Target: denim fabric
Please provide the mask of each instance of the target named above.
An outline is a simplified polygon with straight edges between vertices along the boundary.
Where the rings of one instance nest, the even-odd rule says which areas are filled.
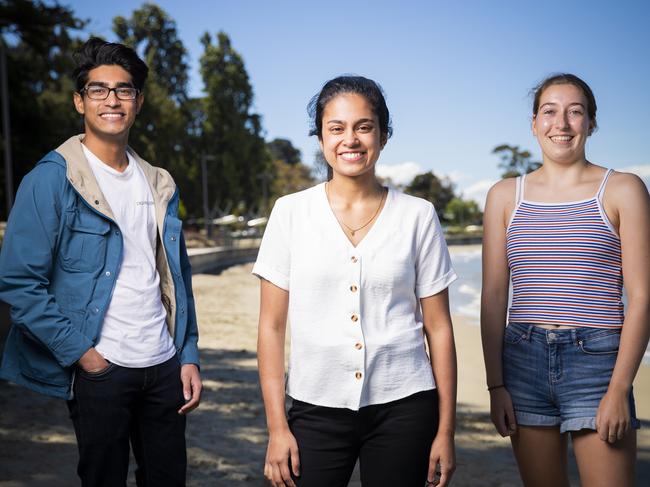
[[[105,369],[97,373],[88,373],[77,368],[74,386],[75,394],[68,404],[76,435],[79,451],[78,473],[84,487],[113,487],[126,485],[129,460],[129,441],[132,446],[137,465],[135,474],[138,487],[181,487],[185,485],[186,467],[185,431],[186,417],[177,412],[184,403],[178,356],[161,364],[144,368],[129,368],[111,364]]]
[[[122,260],[123,240],[119,227],[96,207],[104,200],[98,195],[90,199],[78,191],[83,179],[86,188],[96,184],[87,166],[87,178],[74,179],[77,188],[67,176],[86,164],[79,139],[74,137],[56,150],[79,152],[78,158],[65,159],[58,151],[48,153],[21,182],[8,222],[0,254],[0,298],[11,305],[12,326],[7,337],[0,367],[0,378],[7,379],[41,393],[70,399],[74,364],[97,341]],[[199,363],[197,343],[198,331],[191,288],[191,271],[178,215],[179,195],[170,176],[163,169],[155,169],[138,158],[152,186],[157,206],[160,245],[158,250],[157,267],[161,275],[161,296],[168,313],[168,325],[182,363]],[[169,181],[166,191],[156,191],[155,184],[159,180]],[[163,281],[167,282],[168,296],[162,286]]]
[[[417,393],[402,399],[382,404],[365,406],[356,411],[344,408],[333,408],[315,405],[295,400],[288,413],[289,426],[298,443],[301,466],[301,475],[294,478],[297,487],[346,487],[358,457],[360,464],[361,482],[363,486],[378,487],[421,487],[425,484],[431,445],[438,429],[438,392],[434,389]]]
[[[601,400],[607,390],[616,361],[620,339],[620,330],[594,328],[546,329],[529,324],[511,323],[505,330],[503,354],[504,383],[511,396],[518,424],[530,426],[560,426],[561,432],[589,429],[596,430],[596,414]],[[636,417],[633,393],[629,394],[629,405],[633,428],[640,428],[640,423]]]

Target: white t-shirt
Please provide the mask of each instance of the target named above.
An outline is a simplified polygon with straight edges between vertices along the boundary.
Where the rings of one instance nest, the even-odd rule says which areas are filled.
[[[323,183],[309,189],[278,199],[270,216],[253,273],[289,292],[289,321],[291,325],[291,348],[287,392],[292,398],[318,405],[356,410],[364,406],[389,402],[435,387],[431,366],[425,350],[420,299],[440,292],[456,279],[441,228],[433,204],[390,188],[384,206],[371,229],[355,248],[340,227],[329,205]]]
[[[108,360],[118,365],[136,368],[147,367],[161,363],[172,357],[175,352],[173,342],[166,325],[166,313],[162,304],[159,283],[160,279],[156,266],[157,227],[154,202],[151,190],[142,170],[132,156],[127,153],[129,163],[127,168],[121,173],[104,163],[82,144],[83,150],[98,183],[114,215],[124,243],[123,255],[112,297],[104,319],[99,340],[95,347],[100,354]],[[116,278],[107,274],[102,278]]]

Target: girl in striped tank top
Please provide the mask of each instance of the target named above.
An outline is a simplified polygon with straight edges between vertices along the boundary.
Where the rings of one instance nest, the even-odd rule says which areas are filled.
[[[639,177],[598,167],[585,159],[585,142],[596,127],[596,103],[590,87],[575,75],[563,74],[546,79],[535,89],[532,129],[543,154],[543,166],[526,176],[501,180],[489,191],[484,215],[483,284],[481,324],[492,420],[501,436],[510,436],[522,480],[526,486],[568,486],[567,445],[571,435],[582,486],[633,486],[638,420],[635,414],[632,384],[648,342],[650,331],[650,204],[647,189]],[[623,282],[626,287],[628,306],[624,315],[622,300]],[[508,310],[509,285],[512,281],[512,302]]]

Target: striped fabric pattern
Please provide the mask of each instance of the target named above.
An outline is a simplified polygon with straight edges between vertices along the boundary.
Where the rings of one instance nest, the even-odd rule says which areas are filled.
[[[600,197],[608,172],[597,196],[583,201],[553,204],[533,202],[520,199],[507,231],[507,254],[513,286],[513,297],[509,315],[509,322],[598,327],[596,328],[621,328],[623,321],[621,247],[619,238],[605,219]]]

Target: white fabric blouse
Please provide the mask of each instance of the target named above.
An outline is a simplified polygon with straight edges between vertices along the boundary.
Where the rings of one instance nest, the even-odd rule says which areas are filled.
[[[254,274],[289,292],[289,319],[291,331],[291,350],[286,394],[293,398],[316,405],[356,410],[364,406],[389,402],[435,387],[430,361],[425,351],[422,316],[419,299],[439,293],[456,279],[439,221],[431,203],[390,188],[383,209],[361,242],[355,248],[345,235],[329,205],[325,190],[322,184],[278,199],[272,211],[253,270]]]

